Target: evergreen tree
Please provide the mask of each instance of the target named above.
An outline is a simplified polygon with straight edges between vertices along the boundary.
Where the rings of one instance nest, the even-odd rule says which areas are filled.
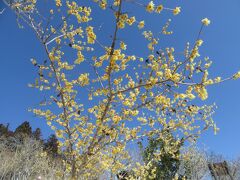
[[[8,134],[9,130],[8,129],[8,125],[6,126],[2,124],[0,124],[0,136],[6,135],[5,136]]]
[[[54,134],[50,135],[50,136],[47,141],[44,145],[45,152],[46,150],[48,153],[54,157],[58,156],[58,140]]]
[[[4,124],[0,124],[0,138],[1,136],[10,137],[14,135],[13,130],[12,132],[9,128],[9,124],[5,125]]]
[[[19,135],[22,136],[22,135],[30,137],[32,134],[32,129],[29,122],[26,121],[24,122],[16,128],[15,133],[14,131],[15,135]]]
[[[155,138],[153,137],[148,139],[148,143],[149,142],[146,148],[142,151],[143,160],[146,164],[152,161],[152,167],[149,171],[153,168],[156,168],[156,176],[155,180],[169,180],[173,179],[179,168],[180,164],[180,160],[177,158],[180,154],[180,147],[184,144],[182,143],[180,144],[178,149],[175,151],[174,156],[165,150],[166,146],[170,146],[171,142],[176,141],[171,134],[170,137],[172,137],[171,140],[168,145],[161,139]],[[158,151],[161,151],[162,153],[161,160],[159,161],[155,161],[154,154],[154,153]],[[142,147],[143,146],[139,147],[142,148]]]
[[[41,140],[41,135],[42,137],[41,130],[42,129],[38,128],[33,132],[33,138],[35,138],[37,140]]]

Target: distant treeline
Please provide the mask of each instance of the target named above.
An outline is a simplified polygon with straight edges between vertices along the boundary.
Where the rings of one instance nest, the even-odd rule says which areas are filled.
[[[55,157],[59,156],[58,151],[58,141],[55,135],[53,134],[52,134],[47,138],[49,139],[44,140],[42,137],[41,129],[39,128],[37,128],[33,131],[31,126],[29,122],[27,121],[25,121],[14,130],[15,131],[10,130],[9,125],[10,124],[4,125],[5,124],[0,124],[0,141],[8,141],[9,145],[9,147],[14,147],[14,144],[18,143],[18,144],[23,142],[24,140],[29,138],[34,139],[40,142],[43,146],[44,151],[45,151],[50,155],[53,157]]]

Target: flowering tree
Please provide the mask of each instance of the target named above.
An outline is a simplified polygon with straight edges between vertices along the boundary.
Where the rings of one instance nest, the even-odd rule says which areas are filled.
[[[193,145],[189,147],[184,149],[182,153],[184,154],[184,159],[182,159],[180,164],[179,173],[180,174],[184,175],[187,179],[196,179],[200,180],[207,179],[210,175],[208,164],[207,152],[204,150],[197,148],[193,143]]]
[[[155,169],[149,170],[151,166],[151,160],[146,164],[142,163],[130,164],[125,163],[129,156],[126,148],[129,142],[136,143],[140,138],[149,137],[157,138],[165,144],[164,151],[173,156],[177,154],[180,145],[186,141],[197,139],[202,132],[212,127],[216,132],[217,128],[211,116],[214,111],[214,105],[202,105],[198,99],[203,101],[208,98],[207,87],[230,79],[236,79],[240,77],[240,72],[224,79],[220,77],[209,78],[208,68],[213,64],[207,57],[203,60],[199,59],[199,49],[202,45],[201,32],[211,23],[207,18],[203,19],[197,38],[193,44],[187,44],[183,54],[175,53],[173,46],[161,47],[158,43],[159,37],[151,31],[146,29],[144,20],[137,20],[133,13],[129,14],[124,8],[133,3],[140,10],[150,13],[160,13],[164,10],[177,15],[182,11],[180,7],[169,8],[161,4],[157,5],[152,1],[143,4],[133,0],[94,0],[90,2],[82,2],[55,0],[55,3],[51,2],[44,3],[44,9],[48,13],[42,13],[40,9],[43,8],[43,2],[34,0],[5,1],[17,15],[19,19],[29,26],[34,32],[46,53],[47,60],[40,60],[32,59],[32,64],[37,68],[38,76],[33,84],[29,84],[30,87],[37,88],[41,91],[46,91],[48,98],[38,109],[32,109],[33,113],[46,119],[47,123],[55,132],[60,141],[59,145],[65,156],[63,162],[66,168],[66,172],[58,172],[60,177],[67,173],[73,178],[91,179],[105,170],[115,174],[131,165],[135,176],[146,178],[155,178]],[[112,13],[112,18],[114,25],[110,42],[101,42],[98,37],[92,24],[97,17],[91,16],[92,10],[97,5],[106,13]],[[133,26],[130,28],[138,28],[148,42],[146,46],[148,54],[141,58],[138,51],[130,55],[126,42],[119,40],[119,34],[127,34],[126,26]],[[170,20],[161,29],[161,36],[173,34],[169,30]],[[163,152],[157,151],[152,159],[161,159]]]

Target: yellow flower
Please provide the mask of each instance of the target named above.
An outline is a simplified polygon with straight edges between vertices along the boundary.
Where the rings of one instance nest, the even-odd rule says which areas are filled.
[[[188,96],[189,99],[194,99],[195,97],[195,95],[191,93],[186,95]]]
[[[132,25],[136,20],[134,16],[128,19],[127,20],[126,22],[130,25]]]
[[[120,4],[120,0],[115,0],[113,4],[115,5],[113,6],[119,6]]]
[[[62,4],[61,0],[56,0],[56,6],[58,7],[62,6]]]
[[[149,60],[153,60],[154,59],[154,55],[151,54],[148,56]]]
[[[104,11],[106,9],[107,5],[106,1],[101,1],[99,4],[99,5]]]
[[[122,50],[126,50],[127,45],[122,41],[120,43],[120,47]]]
[[[209,25],[211,21],[207,18],[203,18],[205,19],[202,19],[202,23],[206,26],[208,26]]]
[[[240,78],[240,71],[237,72],[237,73],[233,75],[233,79],[235,80]]]
[[[150,12],[150,13],[154,11],[154,6],[155,6],[153,2],[154,1],[150,1],[146,8],[146,11]]]
[[[56,41],[57,44],[60,44],[61,43],[61,39],[59,38],[57,38]]]
[[[117,24],[117,25],[119,29],[123,29],[125,26],[125,22],[120,20]]]
[[[140,21],[138,25],[139,30],[140,29],[144,28],[145,24],[145,22],[144,21]]]
[[[221,81],[221,77],[216,77],[214,81],[216,82],[214,83],[219,83]]]
[[[35,66],[37,65],[37,61],[35,59],[31,59],[31,63]]]
[[[177,8],[173,9],[173,13],[174,15],[178,15],[181,11],[181,7],[175,7]]]
[[[59,138],[63,138],[63,132],[62,134],[61,130],[56,130],[56,136]]]
[[[137,129],[132,129],[131,132],[131,136],[134,138],[136,138],[137,134]]]
[[[163,10],[163,5],[159,5],[158,7],[157,5],[156,12],[159,13]]]
[[[201,46],[203,44],[203,40],[199,39],[196,43],[197,46]]]
[[[162,77],[163,76],[163,72],[159,71],[157,71],[156,74],[157,77]]]

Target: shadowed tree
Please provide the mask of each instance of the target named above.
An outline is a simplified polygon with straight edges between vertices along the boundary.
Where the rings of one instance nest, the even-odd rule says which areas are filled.
[[[6,126],[2,124],[0,124],[0,136],[6,135],[5,136],[8,134],[9,130],[8,129],[8,125]]]
[[[15,133],[14,131],[15,135],[26,136],[30,137],[32,134],[32,129],[29,122],[26,121],[24,122],[16,128]]]
[[[41,140],[42,134],[41,135],[41,130],[42,129],[38,128],[33,132],[33,137],[37,140]]]
[[[170,138],[169,144],[167,144],[160,138],[149,138],[147,147],[143,150],[142,154],[143,158],[143,161],[147,164],[151,162],[151,168],[156,168],[156,176],[153,180],[170,180],[174,178],[179,168],[180,164],[179,155],[180,157],[180,149],[183,144],[183,142],[178,144],[180,145],[177,148],[172,146],[175,150],[174,149],[170,155],[168,148],[171,148],[171,144],[175,143],[176,139],[169,133],[169,140]],[[160,160],[155,160],[155,155],[157,152],[161,152],[161,156]],[[149,174],[151,170],[150,168],[149,172]],[[140,144],[140,148],[142,148],[141,146]]]
[[[46,150],[49,154],[50,155],[54,156],[52,157],[57,157],[58,155],[58,141],[55,135],[53,133],[47,140],[47,141],[44,145],[45,152]]]

